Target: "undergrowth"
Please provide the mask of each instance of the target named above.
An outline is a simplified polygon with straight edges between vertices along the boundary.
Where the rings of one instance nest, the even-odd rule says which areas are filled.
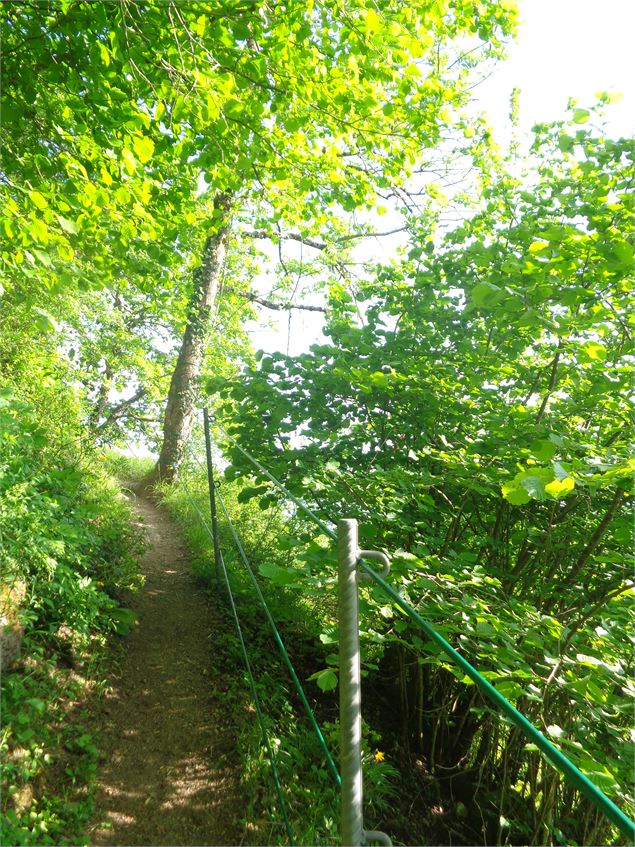
[[[117,483],[105,470],[103,458],[92,446],[79,422],[79,410],[70,393],[51,398],[44,415],[42,391],[33,403],[8,387],[0,391],[0,548],[3,572],[0,582],[0,645],[2,649],[2,728],[0,750],[3,762],[0,842],[4,845],[86,844],[85,828],[93,810],[93,793],[98,754],[97,745],[86,711],[89,699],[98,694],[106,674],[105,649],[109,635],[128,631],[133,616],[123,605],[126,596],[141,585],[136,559],[143,545]]]

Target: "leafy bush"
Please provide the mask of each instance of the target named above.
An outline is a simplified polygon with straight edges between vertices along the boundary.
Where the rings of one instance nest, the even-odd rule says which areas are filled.
[[[573,109],[569,120],[535,127],[531,155],[523,164],[514,153],[482,175],[482,196],[459,226],[446,229],[434,201],[407,221],[409,252],[371,268],[351,287],[336,289],[331,297],[324,342],[297,356],[264,352],[235,380],[216,387],[215,410],[236,441],[322,516],[359,518],[363,546],[395,553],[392,584],[491,680],[627,813],[632,812],[632,655],[623,647],[632,631],[632,447],[628,439],[633,356],[633,247],[627,240],[635,230],[632,188],[634,141],[603,137],[589,110]],[[396,714],[394,742],[404,755],[404,772],[420,773],[421,814],[435,804],[440,810],[438,840],[454,839],[457,819],[466,843],[600,843],[621,838],[611,823],[484,704],[473,688],[378,589],[365,590],[360,606],[369,672],[378,664]],[[327,585],[334,573],[317,540],[296,552],[297,588],[305,597]],[[225,442],[226,478],[251,480],[246,496],[275,498],[267,480],[235,445]],[[337,638],[327,610],[316,601],[312,611],[325,622],[324,638]],[[336,673],[323,667],[316,680],[333,685]],[[463,785],[462,816],[455,809],[459,779]],[[288,579],[284,571],[266,573],[275,585]]]
[[[123,483],[130,482],[138,482],[145,478],[152,469],[156,460],[150,457],[141,457],[122,452],[114,449],[109,449],[104,452],[105,463],[109,472]]]
[[[97,750],[91,734],[78,710],[96,684],[105,638],[111,632],[122,632],[131,621],[120,607],[125,594],[141,585],[136,560],[143,544],[131,523],[131,514],[114,481],[104,472],[103,461],[87,441],[79,423],[61,428],[55,413],[46,418],[34,404],[21,399],[7,387],[0,392],[0,548],[3,563],[0,596],[5,638],[24,636],[21,661],[3,672],[2,701],[3,726],[0,747],[4,763],[2,844],[56,844],[77,842],[91,810],[90,789],[95,773]],[[71,411],[75,401],[68,395],[57,401]]]

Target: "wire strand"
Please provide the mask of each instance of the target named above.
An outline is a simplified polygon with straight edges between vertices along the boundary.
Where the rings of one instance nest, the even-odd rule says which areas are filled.
[[[255,588],[273,632],[276,641],[314,731],[323,750],[331,773],[337,785],[341,786],[341,778],[331,754],[300,682],[262,592],[235,528],[228,513],[224,500],[216,484],[216,492],[230,530],[234,539],[236,546]]]
[[[268,736],[260,699],[258,695],[236,606],[227,570],[221,550],[219,548],[219,558],[238,635],[249,680],[250,687],[260,726],[262,738],[265,745],[277,794],[279,799],[285,826],[290,845],[294,845],[294,835],[289,818],[287,805],[283,794],[278,772],[275,755]],[[188,487],[183,478],[181,478],[186,495],[194,509],[197,513],[202,524],[213,542],[213,534],[200,510],[191,496]]]
[[[234,445],[247,458],[272,482],[296,505],[309,516],[325,535],[336,541],[337,536],[335,531],[327,526],[305,503],[294,495],[274,476],[256,459],[247,451],[219,424],[210,416],[215,424],[220,430]]]

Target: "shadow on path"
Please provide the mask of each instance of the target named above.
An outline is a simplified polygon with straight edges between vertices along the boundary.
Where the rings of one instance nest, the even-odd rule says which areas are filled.
[[[235,732],[228,704],[222,703],[222,692],[215,695],[214,640],[223,638],[224,624],[192,577],[178,529],[165,512],[141,497],[135,505],[148,532],[150,545],[140,565],[147,581],[143,590],[133,603],[138,622],[124,642],[116,676],[94,719],[101,723],[101,757],[98,772],[97,821],[90,834],[93,845],[227,845],[240,843],[243,802],[240,795],[240,767],[235,754]]]

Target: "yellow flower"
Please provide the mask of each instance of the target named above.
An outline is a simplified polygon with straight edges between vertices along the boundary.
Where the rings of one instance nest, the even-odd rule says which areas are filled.
[[[383,762],[385,758],[385,754],[381,751],[377,751],[374,756],[375,761],[378,762]]]

